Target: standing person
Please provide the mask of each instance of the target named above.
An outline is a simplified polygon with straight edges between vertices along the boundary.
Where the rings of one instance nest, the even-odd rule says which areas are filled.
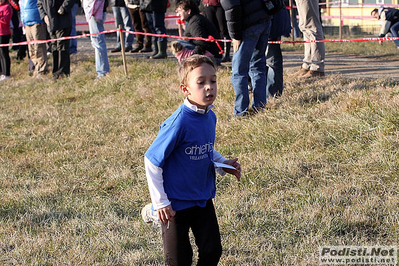
[[[226,40],[230,40],[230,37],[228,33],[227,22],[226,20],[224,11],[220,3],[220,0],[202,0],[202,1],[204,8],[205,17],[209,19],[215,26],[219,30],[221,38],[225,39]],[[223,57],[221,61],[224,62],[229,62],[231,61],[230,54],[231,46],[231,42],[225,42],[224,44],[225,52]]]
[[[113,14],[115,18],[115,24],[117,29],[119,29],[119,25],[122,25],[122,30],[129,31],[133,31],[133,26],[131,17],[124,1],[125,0],[109,0],[109,3],[112,8]],[[128,52],[132,50],[134,39],[134,35],[127,33],[122,33],[122,37],[124,41],[125,48],[125,52]],[[121,32],[117,31],[117,46],[110,52],[112,53],[121,52],[121,41],[120,36]]]
[[[141,2],[140,9],[144,12],[146,12],[147,21],[152,32],[158,35],[166,34],[165,18],[165,14],[168,6],[168,0],[144,0]],[[154,53],[150,57],[150,59],[162,59],[167,58],[167,37],[158,36],[154,38]]]
[[[104,31],[104,22],[106,18],[106,9],[108,5],[108,0],[83,0],[82,4],[85,14],[86,19],[89,25],[90,34],[100,33]],[[109,63],[106,44],[105,34],[100,34],[96,35],[90,35],[92,45],[95,50],[95,63],[97,75],[97,79],[101,78],[107,75],[110,71]]]
[[[281,48],[281,44],[270,44],[269,42],[266,52],[267,76],[267,88],[266,86],[268,96],[277,97],[282,95],[283,89],[283,57]],[[291,25],[290,16],[288,11],[284,5],[280,11],[273,15],[271,29],[269,37],[269,41],[280,41],[282,36],[289,37],[291,30]]]
[[[216,186],[215,162],[221,162],[234,169],[219,168],[221,175],[227,172],[236,176],[240,181],[241,169],[238,159],[227,160],[214,149],[216,121],[216,116],[211,109],[217,94],[217,80],[215,66],[210,58],[202,55],[193,55],[184,61],[179,69],[180,89],[186,97],[184,102],[161,126],[158,135],[145,154],[145,165],[147,178],[153,206],[161,223],[164,252],[168,265],[191,265],[193,253],[189,238],[189,231],[191,227],[198,249],[198,265],[217,265],[222,253],[220,233],[215,211],[212,200],[215,196]]]
[[[386,9],[382,7],[381,8],[372,10],[371,15],[382,22],[381,26],[381,30],[380,33],[378,37],[385,37],[390,30],[392,37],[399,37],[399,9],[390,9],[392,8]],[[398,49],[399,49],[399,40],[394,40],[394,42]],[[382,41],[378,42],[382,45]]]
[[[39,11],[37,7],[37,0],[20,0],[20,8],[21,20],[25,29],[27,41],[46,40],[47,38],[47,30],[46,25],[40,17]],[[38,44],[29,44],[28,47],[29,56],[33,63],[34,67],[34,76],[46,75],[48,71],[47,56],[47,52],[46,43],[42,43]]]
[[[152,33],[147,21],[146,14],[140,10],[140,0],[127,0],[128,3],[127,6],[133,22],[135,32],[148,33]],[[139,53],[137,52],[145,53],[152,52],[152,36],[147,35],[145,36],[141,34],[136,34],[136,45],[130,53]]]
[[[51,40],[52,39],[58,39],[62,37],[70,36],[72,27],[72,20],[71,9],[75,2],[74,0],[38,0],[37,4],[41,18],[47,25]],[[53,58],[52,69],[53,79],[59,79],[70,75],[70,40],[57,40],[51,44]]]
[[[302,33],[303,33],[304,41],[324,40],[323,30],[320,18],[319,4],[319,0],[296,0],[299,19],[299,27]],[[306,79],[316,77],[323,77],[325,74],[325,44],[322,42],[308,42],[304,44],[304,57],[302,65],[298,71],[292,75]]]
[[[248,86],[250,77],[253,90],[253,100],[252,107],[255,112],[265,107],[267,97],[266,90],[266,60],[265,53],[267,46],[271,22],[270,24],[271,17],[267,14],[265,5],[263,0],[249,0],[245,1],[235,0],[221,0],[221,4],[224,10],[226,15],[229,34],[232,39],[233,51],[234,51],[232,63],[232,75],[231,80],[235,93],[235,97],[234,116],[243,116],[248,114],[250,101]]]
[[[8,44],[10,40],[11,34],[11,22],[13,11],[11,7],[6,0],[0,0],[0,44]],[[0,72],[1,70],[0,82],[11,78],[10,72],[11,64],[9,53],[9,46],[0,47]]]
[[[187,22],[185,28],[184,37],[197,37],[208,38],[210,35],[216,39],[220,39],[219,31],[216,28],[212,22],[205,17],[200,14],[198,6],[193,0],[178,0],[176,4],[176,11],[179,15],[181,20]],[[222,56],[219,48],[215,42],[210,42],[201,40],[191,39],[178,41],[182,46],[187,49],[192,50],[192,54],[199,54],[204,55],[208,51],[214,57],[217,64],[220,65],[221,60]],[[179,62],[182,61],[180,57]]]

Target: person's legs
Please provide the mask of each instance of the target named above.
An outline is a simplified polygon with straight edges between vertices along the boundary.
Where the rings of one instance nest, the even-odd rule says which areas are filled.
[[[1,71],[4,76],[10,76],[10,71],[11,63],[9,53],[9,47],[7,46],[5,47],[0,47],[0,61]],[[4,35],[0,36],[0,44],[8,44],[10,40],[11,35]]]
[[[112,7],[113,14],[115,19],[115,25],[117,29],[119,29],[119,25],[122,25],[122,29],[124,28],[123,19],[121,14],[121,10],[120,7]],[[120,52],[121,46],[120,37],[120,33],[121,32],[117,31],[117,43],[116,47],[110,52],[114,51],[116,51],[115,52],[119,50]]]
[[[149,13],[144,13],[146,14],[146,18],[148,22],[149,28],[150,28],[152,33],[157,33],[155,32],[154,21],[154,16],[153,12]],[[158,38],[156,37],[153,38],[154,48],[154,53],[150,56],[152,57],[158,54],[158,44],[157,46]]]
[[[269,44],[266,53],[267,75],[267,84],[266,89],[267,95],[276,96],[280,96],[283,91],[283,60],[281,48],[280,44]],[[274,39],[269,39],[269,41],[278,41],[282,38],[276,38]]]
[[[221,37],[227,40],[229,40],[231,39],[228,33],[227,23],[226,21],[224,9],[220,6],[221,7],[216,7],[216,15],[218,23],[218,28],[220,29]],[[223,58],[222,57],[222,62],[227,62],[231,61],[230,54],[231,46],[231,42],[226,42],[222,48],[225,52]]]
[[[266,58],[265,54],[268,43],[268,39],[271,25],[270,21],[267,21],[260,25],[262,26],[250,34],[255,33],[255,35],[259,35],[258,40],[251,58],[249,73],[251,80],[253,91],[253,102],[252,106],[255,111],[259,108],[263,108],[265,105],[267,100],[266,87],[267,83],[266,72]]]
[[[149,26],[149,22],[147,21],[147,17],[145,13],[146,12],[143,12],[139,11],[141,21],[142,29],[143,29],[145,33],[152,33],[152,32]],[[148,35],[145,36],[144,48],[142,52],[150,52],[153,50],[151,49],[152,43],[152,37]]]
[[[129,12],[131,16],[135,32],[140,32],[140,33],[144,32],[142,25],[140,14],[139,7],[137,7],[133,9],[131,8],[129,8]],[[131,51],[135,53],[140,51],[144,46],[143,44],[144,40],[144,35],[140,34],[136,34],[136,44],[133,50]]]
[[[110,71],[106,45],[105,34],[99,35],[91,35],[91,41],[92,45],[95,50],[95,59],[96,71],[98,75],[97,77],[102,77],[109,73]],[[89,22],[90,33],[92,34],[104,31],[104,22],[106,17],[106,13],[104,11],[102,20],[96,20],[94,16],[92,16]]]
[[[191,245],[189,238],[190,218],[192,214],[192,208],[180,211],[177,211],[173,221],[166,224],[162,224],[162,235],[164,251],[165,256],[167,265],[191,265],[193,253]]]
[[[392,37],[399,37],[399,22],[395,23],[395,24],[391,26],[390,30]],[[395,45],[399,48],[399,40],[394,40]]]
[[[303,34],[305,41],[314,40],[323,40],[324,38],[322,27],[320,20],[320,15],[319,11],[318,0],[297,0],[297,5],[299,17],[299,27]],[[302,68],[314,71],[324,72],[325,47],[324,43],[318,42],[312,43],[305,43],[304,59],[303,60]]]
[[[29,44],[29,52],[30,58],[34,65],[35,74],[47,74],[47,52],[45,42],[40,44]],[[40,23],[25,27],[26,37],[28,41],[41,40],[45,40],[47,35],[45,31],[47,31],[45,23]]]
[[[222,249],[221,240],[218,223],[215,211],[213,204],[212,199],[209,199],[205,208],[196,207],[195,206],[196,210],[191,219],[192,226],[191,227],[193,234],[195,238],[196,245],[198,246],[198,261],[197,266],[217,266],[222,254]]]
[[[165,13],[161,12],[153,12],[154,25],[155,33],[158,34],[166,34],[166,29],[164,21],[165,17]],[[154,59],[162,59],[167,57],[167,38],[165,37],[157,37],[157,41],[158,53],[150,58]]]
[[[61,40],[56,42],[55,49],[58,58],[53,57],[53,60],[58,60],[58,65],[57,62],[53,62],[53,66],[56,70],[53,69],[53,74],[54,78],[56,78],[64,76],[69,76],[70,72],[70,54],[69,47],[70,45],[69,40]],[[54,34],[54,36],[58,39],[64,37],[70,36],[71,28],[72,27],[70,27],[59,30],[57,30]],[[54,57],[54,53],[53,51],[53,55]]]
[[[266,67],[265,52],[267,44],[267,39],[270,26],[270,21],[265,21],[264,23],[258,24],[246,29],[243,33],[243,38],[239,49],[233,54],[232,67],[232,75],[231,80],[235,93],[235,98],[234,115],[239,116],[245,115],[249,108],[249,93],[248,88],[249,76],[251,73],[251,78],[255,79],[252,83],[254,90],[254,99],[256,99],[255,106],[259,107],[260,102],[266,103],[262,96],[266,97]],[[266,38],[259,43],[261,37]],[[260,92],[263,88],[264,93]]]
[[[126,6],[120,8],[120,12],[123,20],[123,29],[127,31],[133,31],[133,26],[131,17],[127,7]],[[128,48],[126,49],[131,50],[134,40],[134,35],[130,33],[127,32],[123,35],[125,35],[125,40],[124,38],[125,44],[125,48]]]
[[[40,43],[42,44],[37,44],[35,49],[36,53],[37,63],[35,66],[35,71],[40,74],[47,74],[48,70],[48,65],[47,48],[46,43]],[[46,40],[47,38],[47,27],[45,23],[39,23],[41,24],[36,24],[36,37],[35,35],[36,40]]]
[[[72,16],[72,28],[70,37],[71,36],[75,36],[77,35],[76,28],[76,17],[78,6],[78,5],[79,4],[75,3],[72,8],[71,10]],[[70,39],[70,53],[73,54],[77,53],[77,40],[76,38],[74,39]]]

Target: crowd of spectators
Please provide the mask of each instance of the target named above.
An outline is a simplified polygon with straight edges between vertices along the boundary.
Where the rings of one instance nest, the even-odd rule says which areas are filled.
[[[65,39],[61,37],[76,36],[76,15],[79,6],[83,9],[91,35],[91,43],[94,49],[97,79],[105,77],[110,71],[105,34],[97,34],[103,31],[108,8],[113,13],[116,28],[122,28],[124,32],[117,31],[116,45],[109,52],[149,53],[148,58],[156,60],[167,58],[168,39],[166,35],[165,16],[168,8],[172,6],[179,17],[178,23],[180,39],[171,41],[170,49],[180,63],[193,54],[207,55],[213,58],[216,65],[232,61],[232,71],[231,82],[235,92],[235,100],[234,115],[239,116],[249,115],[251,110],[255,113],[264,108],[268,97],[279,97],[283,91],[283,57],[280,44],[269,44],[268,41],[279,41],[282,36],[288,36],[291,32],[291,23],[297,20],[292,20],[285,6],[279,13],[269,14],[269,1],[285,1],[283,0],[249,0],[245,2],[238,0],[176,0],[172,3],[166,0],[0,0],[0,44],[39,40],[58,39],[49,45],[43,44],[32,44],[0,48],[0,81],[11,79],[11,63],[9,50],[17,51],[16,60],[23,60],[28,54],[29,62],[29,70],[34,77],[41,77],[49,73],[48,56],[52,56],[52,75],[54,79],[61,79],[70,75],[70,55],[78,52],[77,39]],[[302,79],[319,78],[324,77],[325,51],[324,42],[311,42],[324,39],[318,0],[295,0],[299,19],[299,28],[305,41],[311,41],[304,44],[304,57],[299,70],[291,75]],[[397,37],[399,26],[399,10],[381,8],[372,10],[371,15],[383,22],[379,38],[384,36],[390,31],[392,36]],[[194,38],[207,38],[222,39],[217,43]],[[294,24],[294,32],[299,36],[297,28]],[[252,107],[250,103],[250,93],[252,93]],[[394,42],[399,48],[399,40]],[[138,33],[133,36],[132,31]]]

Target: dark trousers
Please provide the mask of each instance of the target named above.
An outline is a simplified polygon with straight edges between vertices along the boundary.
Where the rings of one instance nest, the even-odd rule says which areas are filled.
[[[140,8],[136,8],[132,9],[129,8],[129,12],[133,21],[134,26],[134,30],[137,32],[152,33],[147,20],[146,15],[145,13],[140,11]],[[146,48],[151,48],[152,42],[152,36],[146,35],[145,36],[141,34],[137,34],[136,37],[137,41],[137,45],[142,47],[143,46]],[[145,44],[144,41],[144,37],[145,39]]]
[[[9,47],[5,46],[7,47],[1,47],[0,50],[0,71],[3,75],[8,76],[10,76],[10,67],[11,65],[9,53]],[[8,44],[10,40],[11,35],[4,35],[0,36],[0,44]]]
[[[282,52],[280,44],[269,44],[266,51],[267,77],[267,84],[266,88],[270,96],[276,97],[281,96],[283,92],[283,59]],[[277,38],[270,38],[269,41],[280,41],[281,37]]]
[[[206,6],[204,9],[206,18],[208,18],[215,26],[219,31],[222,38],[230,39],[227,26],[224,9],[220,6]]]
[[[69,76],[70,72],[70,40],[61,40],[52,42],[51,46],[53,55],[52,72],[54,77],[64,76]],[[58,38],[70,36],[72,28],[73,27],[70,27],[59,30],[50,33],[50,38],[53,39],[58,39]]]
[[[199,258],[197,265],[210,266],[217,265],[221,256],[222,252],[220,233],[215,211],[212,200],[210,199],[204,208],[196,206],[185,210],[177,211],[173,222],[162,225],[162,233],[165,257],[168,265],[183,265],[191,266],[193,253],[189,238],[189,230],[190,227],[195,238],[195,242],[198,247]]]

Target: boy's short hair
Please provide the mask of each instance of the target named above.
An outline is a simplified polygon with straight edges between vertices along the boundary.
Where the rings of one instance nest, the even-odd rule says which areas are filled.
[[[373,13],[377,13],[378,15],[378,9],[374,9],[371,11],[371,15],[374,16]]]
[[[176,3],[176,7],[180,7],[184,10],[191,10],[192,14],[199,14],[200,12],[199,8],[196,2],[192,0],[177,0]]]
[[[205,63],[211,65],[216,71],[216,67],[215,64],[211,58],[207,56],[195,54],[189,57],[182,62],[178,70],[178,74],[180,83],[186,85],[187,83],[187,78],[189,73],[194,69],[198,67],[202,64]]]

